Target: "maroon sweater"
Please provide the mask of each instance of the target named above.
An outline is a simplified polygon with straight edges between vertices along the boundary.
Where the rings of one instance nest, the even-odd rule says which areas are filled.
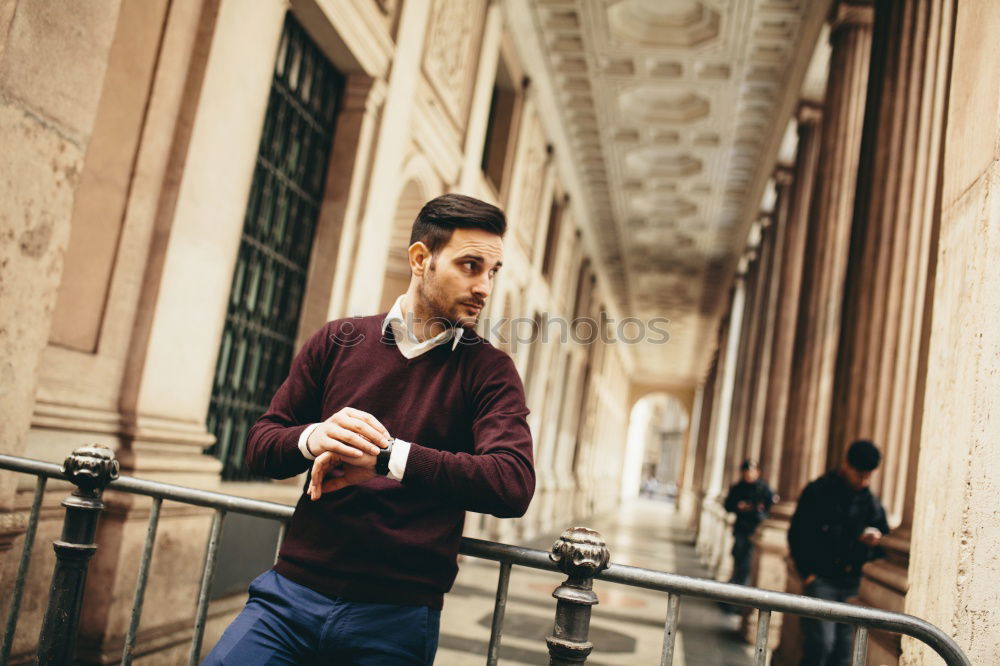
[[[381,326],[386,314],[329,322],[308,340],[293,362],[287,379],[275,394],[269,409],[249,431],[245,460],[255,473],[285,479],[311,467],[298,448],[298,438],[307,425],[324,420],[346,405],[372,414],[396,437],[412,443],[401,483],[379,476],[365,483],[325,494],[315,502],[301,495],[274,570],[322,594],[357,601],[440,607],[457,574],[457,557],[466,509],[510,518],[524,515],[534,490],[532,447],[522,384],[510,357],[467,330],[457,348],[446,342],[409,361],[399,352],[389,327],[383,337]]]

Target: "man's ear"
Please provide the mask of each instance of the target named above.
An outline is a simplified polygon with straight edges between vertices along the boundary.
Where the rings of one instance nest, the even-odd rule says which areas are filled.
[[[409,265],[412,273],[417,276],[423,275],[432,258],[432,254],[423,242],[419,241],[412,244],[408,249],[408,253]]]

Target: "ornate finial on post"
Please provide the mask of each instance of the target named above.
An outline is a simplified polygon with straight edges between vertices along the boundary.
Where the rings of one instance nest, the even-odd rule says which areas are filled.
[[[552,593],[557,600],[556,617],[552,635],[546,638],[550,657],[550,664],[557,666],[584,663],[594,647],[588,640],[591,607],[599,602],[597,596],[593,591],[593,577],[608,566],[610,555],[603,538],[598,532],[584,527],[574,527],[563,532],[552,548],[550,557],[569,578]]]
[[[101,496],[105,487],[119,476],[119,464],[110,448],[97,444],[77,448],[64,462],[63,469],[66,479],[78,487],[62,504],[66,509],[61,538],[53,543],[57,559],[52,578],[47,608],[37,648],[37,663],[45,665],[72,663],[87,571],[89,562],[98,546],[94,543],[99,515],[104,507]]]
[[[115,458],[113,451],[109,447],[99,444],[92,444],[75,449],[65,460],[63,464],[63,471],[69,481],[85,492],[102,491],[112,481],[118,478],[120,468],[119,463]]]

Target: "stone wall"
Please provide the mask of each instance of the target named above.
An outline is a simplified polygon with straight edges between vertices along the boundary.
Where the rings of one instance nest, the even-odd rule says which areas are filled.
[[[1000,327],[996,326],[1000,303],[1000,213],[1000,67],[1000,45],[993,37],[1000,28],[1000,5],[982,0],[957,4],[954,57],[949,101],[930,337],[927,354],[927,383],[922,424],[923,447],[920,452],[906,611],[925,618],[951,634],[967,652],[972,663],[995,663],[1000,636],[1000,594],[996,585],[1000,572],[1000,523],[997,519],[996,499],[1000,491],[1000,419]],[[904,638],[902,664],[938,664],[930,650]]]

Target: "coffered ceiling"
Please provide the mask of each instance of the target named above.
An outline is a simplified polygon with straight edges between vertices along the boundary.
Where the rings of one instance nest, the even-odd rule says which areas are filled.
[[[636,367],[650,379],[684,383],[696,381],[711,353],[718,316],[750,226],[755,217],[829,5],[829,0],[514,0],[507,9],[517,41],[540,58],[531,69],[552,96],[560,130],[568,144],[586,212],[601,253],[607,279],[623,313],[649,318],[661,316],[670,319],[670,344],[636,348]]]

